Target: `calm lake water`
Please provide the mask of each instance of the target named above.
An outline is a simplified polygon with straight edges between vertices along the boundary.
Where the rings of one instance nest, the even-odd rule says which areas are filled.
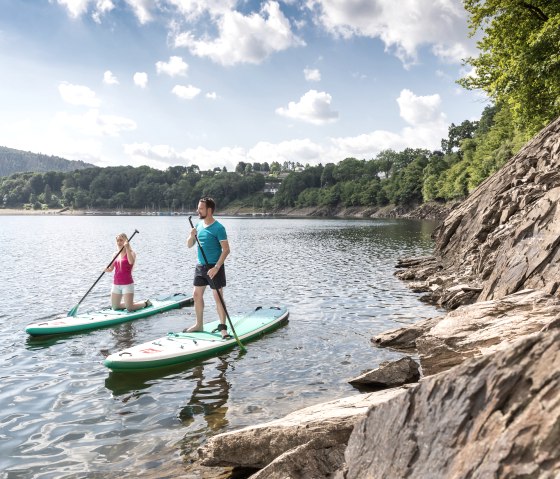
[[[0,478],[55,478],[164,476],[168,470],[183,471],[186,477],[197,477],[192,465],[197,449],[210,435],[278,418],[303,407],[359,393],[346,382],[351,378],[399,354],[371,347],[370,339],[374,334],[438,314],[437,310],[420,302],[393,274],[397,257],[430,254],[433,223],[401,220],[219,218],[227,228],[232,252],[227,262],[228,285],[224,294],[230,314],[265,306],[285,305],[290,309],[290,324],[248,345],[246,355],[235,349],[218,357],[144,374],[113,373],[102,365],[104,357],[123,348],[183,329],[194,322],[193,308],[184,308],[111,328],[45,339],[29,338],[24,330],[27,323],[66,314],[81,298],[103,270],[114,252],[114,236],[120,232],[141,232],[132,241],[138,256],[135,272],[136,299],[177,292],[191,293],[195,251],[186,249],[185,240],[190,228],[186,217],[0,216],[0,317],[3,327],[0,333]],[[81,306],[80,312],[108,305],[111,275],[106,273]],[[212,297],[207,290],[205,322],[217,318]]]

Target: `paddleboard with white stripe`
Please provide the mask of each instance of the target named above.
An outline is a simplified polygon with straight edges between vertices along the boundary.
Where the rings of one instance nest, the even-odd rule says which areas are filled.
[[[158,297],[150,300],[152,305],[135,311],[121,310],[113,310],[109,307],[97,311],[81,313],[74,316],[62,316],[52,320],[35,322],[26,326],[26,332],[32,336],[69,333],[109,326],[150,316],[170,310],[192,305],[193,303],[193,298],[182,293],[178,293],[173,295]]]
[[[236,339],[222,339],[220,332],[214,330],[218,327],[219,321],[215,321],[204,324],[204,331],[188,333],[172,332],[161,338],[138,345],[112,354],[105,359],[104,365],[115,371],[137,370],[155,368],[177,364],[196,359],[216,355],[226,350],[234,348],[237,344]],[[289,314],[288,310],[284,307],[260,307],[250,312],[231,316],[231,320],[239,339],[243,343],[256,339],[274,330],[287,323]]]

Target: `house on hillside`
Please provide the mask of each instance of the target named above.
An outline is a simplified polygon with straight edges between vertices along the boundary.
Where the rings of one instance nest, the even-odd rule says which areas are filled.
[[[265,194],[269,194],[274,195],[278,192],[280,184],[280,182],[265,182],[264,188],[263,191]]]

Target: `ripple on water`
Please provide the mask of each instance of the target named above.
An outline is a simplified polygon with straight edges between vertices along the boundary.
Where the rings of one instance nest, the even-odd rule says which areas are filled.
[[[233,252],[227,262],[228,285],[224,294],[231,314],[261,306],[284,305],[291,311],[289,324],[248,345],[246,355],[235,349],[221,356],[161,370],[136,374],[111,373],[101,363],[112,352],[177,331],[194,322],[193,308],[171,311],[160,316],[86,333],[38,339],[25,336],[26,324],[67,314],[99,276],[112,255],[116,232],[140,230],[133,243],[139,257],[135,273],[137,299],[161,294],[191,291],[194,250],[186,250],[184,240],[190,228],[183,217],[3,217],[0,232],[0,258],[15,265],[14,270],[0,269],[3,309],[0,318],[5,326],[0,332],[1,389],[0,436],[0,468],[8,478],[113,477],[116,470],[123,477],[136,477],[148,472],[154,476],[173,467],[186,471],[197,447],[213,434],[277,418],[303,407],[357,393],[346,381],[386,360],[401,357],[396,353],[371,347],[370,337],[385,330],[439,314],[435,309],[424,304],[393,275],[396,258],[426,254],[431,250],[431,224],[405,221],[270,219],[224,218]],[[111,275],[104,275],[80,307],[80,312],[108,305]],[[206,321],[217,319],[213,303],[207,293]],[[80,254],[72,253],[70,246],[80,244]],[[41,238],[40,250],[33,238]]]

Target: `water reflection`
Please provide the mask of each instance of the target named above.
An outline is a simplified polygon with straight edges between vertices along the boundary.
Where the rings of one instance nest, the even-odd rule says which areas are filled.
[[[139,342],[136,339],[136,326],[134,322],[128,322],[120,324],[116,327],[111,328],[111,337],[115,340],[113,349],[112,347],[110,351],[119,351],[133,346]],[[105,357],[109,355],[109,351],[106,351],[106,355],[104,350],[103,355]]]
[[[196,385],[187,404],[180,410],[179,417],[184,426],[188,426],[192,425],[197,415],[202,415],[210,431],[216,432],[224,428],[229,424],[226,418],[226,413],[228,409],[225,405],[227,402],[229,395],[230,384],[227,379],[226,374],[229,364],[222,356],[214,361],[209,361],[205,363],[194,367],[190,369],[190,376],[185,379],[190,380],[194,380]]]
[[[382,331],[437,314],[433,307],[425,305],[393,275],[397,257],[429,254],[432,248],[430,223],[389,220],[262,219],[223,218],[233,248],[228,269],[227,306],[231,315],[261,306],[286,306],[290,312],[290,324],[247,345],[248,352],[241,357],[237,348],[218,357],[138,374],[110,372],[102,363],[107,354],[181,330],[193,322],[193,308],[184,308],[112,327],[53,337],[30,338],[23,332],[27,323],[68,313],[106,261],[106,238],[123,229],[140,229],[136,246],[140,258],[136,276],[139,296],[148,297],[191,289],[194,252],[186,249],[183,242],[190,228],[183,217],[78,217],[28,218],[1,218],[0,237],[0,259],[9,265],[18,257],[18,268],[0,270],[4,326],[0,333],[0,361],[3,367],[0,401],[6,409],[0,415],[0,471],[10,477],[83,477],[85,462],[90,477],[141,477],[199,477],[179,471],[169,475],[164,472],[170,463],[183,467],[210,435],[281,417],[299,408],[357,393],[346,381],[361,371],[398,356],[392,351],[373,348],[368,338]],[[106,306],[111,279],[108,275],[87,298],[84,310]],[[59,246],[70,236],[83,247],[85,262],[79,264]],[[208,300],[205,321],[218,319],[212,300]],[[43,249],[37,250],[33,235],[22,233],[40,229]],[[21,288],[21,284],[33,284],[33,288]]]

